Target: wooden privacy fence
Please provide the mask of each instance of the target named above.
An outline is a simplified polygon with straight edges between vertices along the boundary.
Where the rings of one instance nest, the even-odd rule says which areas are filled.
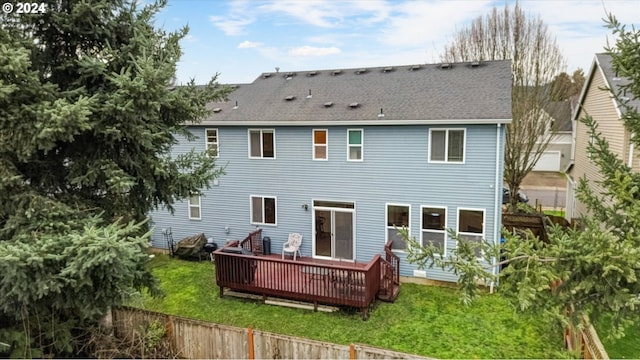
[[[610,359],[596,332],[595,328],[591,325],[587,318],[584,318],[584,324],[590,324],[583,329],[577,330],[571,326],[565,329],[565,344],[568,350],[577,350],[580,352],[582,359]]]
[[[533,234],[535,236],[539,237],[542,241],[547,242],[547,233],[545,216],[541,214],[508,214],[506,213],[502,215],[502,225],[510,232],[514,232],[518,230],[530,230]]]
[[[126,307],[112,309],[112,319],[111,323],[115,337],[123,338],[131,335],[155,322],[164,324],[169,342],[178,355],[183,358],[197,358],[220,359],[232,358],[239,359],[301,359],[305,358],[342,359],[431,359],[424,357],[382,349],[360,344],[342,345],[255,330],[251,328],[241,328],[211,323],[134,308]]]

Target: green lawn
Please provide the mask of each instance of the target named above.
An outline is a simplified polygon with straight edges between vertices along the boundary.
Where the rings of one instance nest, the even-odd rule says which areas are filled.
[[[563,210],[546,210],[545,209],[544,214],[549,215],[557,216],[562,217],[566,216],[565,215],[565,211]]]
[[[640,358],[640,323],[637,323],[633,326],[625,329],[625,337],[618,339],[609,338],[607,335],[611,326],[611,323],[609,318],[604,317],[595,327],[599,337],[604,346],[607,353],[611,359],[636,359]]]
[[[455,291],[447,288],[409,284],[402,284],[400,295],[395,303],[378,302],[368,321],[363,321],[359,312],[342,311],[329,313],[267,305],[260,302],[229,297],[220,299],[218,288],[215,284],[214,265],[208,262],[188,262],[157,255],[151,262],[154,274],[160,279],[162,287],[167,295],[162,299],[153,299],[146,297],[135,304],[151,310],[240,327],[252,327],[256,329],[341,344],[360,343],[410,353],[441,358],[547,358],[568,357],[564,351],[560,328],[545,322],[539,317],[518,315],[501,296],[488,294],[482,297],[474,305],[467,307],[461,304]]]

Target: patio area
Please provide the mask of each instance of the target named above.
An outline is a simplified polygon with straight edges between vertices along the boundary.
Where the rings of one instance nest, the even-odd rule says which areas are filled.
[[[270,296],[313,303],[316,310],[319,304],[355,307],[361,309],[363,318],[367,320],[369,307],[377,298],[386,301],[394,301],[399,291],[399,260],[390,250],[389,246],[385,246],[385,256],[377,255],[367,263],[347,261],[333,261],[299,256],[295,261],[288,258],[282,259],[280,254],[263,255],[261,247],[252,245],[261,243],[261,232],[259,228],[237,244],[231,244],[214,252],[216,267],[216,281],[220,289],[220,296],[224,295],[224,288],[261,295],[265,298]]]

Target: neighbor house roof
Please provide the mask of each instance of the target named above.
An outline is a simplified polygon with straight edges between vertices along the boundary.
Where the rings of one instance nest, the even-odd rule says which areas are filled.
[[[299,125],[322,124],[342,125],[437,124],[509,123],[511,119],[511,61],[490,61],[486,62],[376,67],[372,68],[263,73],[250,84],[235,85],[235,90],[228,96],[227,101],[208,104],[213,113],[201,123],[207,125]]]
[[[628,84],[631,81],[627,78],[620,77],[613,68],[612,59],[611,55],[607,53],[596,54],[590,71],[587,78],[580,97],[579,105],[582,105],[585,99],[586,92],[593,77],[594,71],[599,69],[604,77],[607,85],[615,94],[620,90],[620,86]],[[640,98],[633,98],[633,94],[629,93],[625,96],[629,100],[628,105],[637,109],[640,109]],[[618,102],[617,107],[618,115],[621,116],[625,109],[621,107]],[[580,112],[579,109],[573,113],[574,120],[578,117]]]
[[[572,110],[571,99],[566,101],[551,102],[545,105],[545,111],[553,118],[558,131],[565,131],[572,132],[572,122],[571,118],[572,114]]]

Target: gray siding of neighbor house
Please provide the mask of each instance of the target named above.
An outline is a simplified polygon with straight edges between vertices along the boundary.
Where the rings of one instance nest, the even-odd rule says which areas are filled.
[[[561,155],[560,164],[560,171],[563,173],[571,161],[571,134],[567,135],[562,134],[564,135],[557,138],[562,138],[557,141],[551,142],[547,147],[546,151],[559,151]],[[564,138],[568,138],[570,142],[561,142]]]
[[[428,162],[429,126],[390,126],[264,127],[264,129],[275,129],[276,159],[248,159],[248,127],[218,127],[219,149],[218,165],[226,165],[226,173],[211,190],[204,190],[201,202],[202,220],[189,220],[187,201],[175,203],[175,216],[161,210],[151,214],[156,227],[153,234],[153,247],[167,247],[160,230],[171,225],[175,241],[187,236],[203,232],[221,245],[230,239],[242,239],[255,227],[250,220],[250,194],[277,197],[277,225],[261,225],[263,235],[272,238],[272,253],[279,254],[289,233],[298,232],[303,235],[302,255],[311,257],[313,240],[312,205],[314,200],[355,202],[355,259],[360,262],[367,262],[376,254],[382,254],[385,243],[387,203],[410,204],[410,233],[420,239],[421,205],[447,207],[447,228],[456,228],[458,207],[485,210],[484,231],[486,240],[496,241],[496,220],[501,218],[501,206],[496,207],[496,183],[498,194],[502,193],[502,180],[496,182],[496,141],[499,136],[498,179],[502,179],[504,125],[497,132],[497,125],[453,126],[449,128],[466,128],[465,164],[434,164]],[[363,129],[363,162],[347,161],[347,129]],[[314,128],[328,129],[328,161],[312,160],[312,132]],[[192,132],[200,138],[191,144],[184,141],[174,148],[174,153],[182,153],[194,148],[201,151],[205,148],[204,129],[210,127],[191,127]],[[456,281],[455,275],[434,269],[426,269],[426,277],[435,280]],[[406,253],[398,252],[401,257],[401,276],[414,276],[415,266],[406,262]],[[455,242],[448,238],[447,248],[455,247]],[[305,210],[302,204],[308,204],[309,209]],[[442,125],[431,128],[447,128]]]

